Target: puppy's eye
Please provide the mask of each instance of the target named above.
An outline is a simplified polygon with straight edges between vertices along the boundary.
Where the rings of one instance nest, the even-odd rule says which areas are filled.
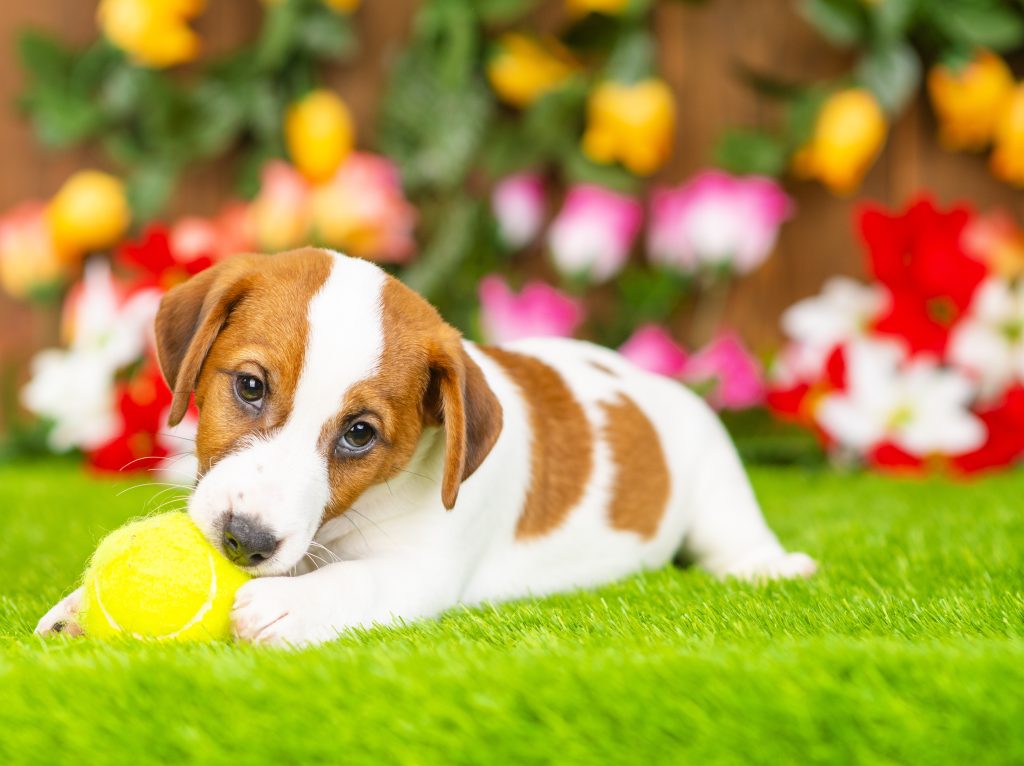
[[[241,374],[235,377],[235,390],[237,395],[241,401],[249,405],[259,408],[262,404],[265,394],[265,383],[258,377],[251,374]]]
[[[339,447],[342,451],[355,452],[363,451],[371,445],[376,437],[376,430],[366,422],[360,421],[351,425],[344,433],[339,441]]]

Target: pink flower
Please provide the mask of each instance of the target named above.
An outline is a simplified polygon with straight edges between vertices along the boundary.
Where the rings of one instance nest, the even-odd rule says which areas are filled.
[[[248,224],[257,244],[261,249],[273,252],[290,249],[308,243],[310,227],[309,211],[311,190],[303,176],[288,163],[278,160],[271,160],[263,166],[259,193],[249,208]]]
[[[737,273],[748,273],[764,262],[774,247],[781,223],[792,214],[792,202],[772,179],[754,176],[743,178],[712,170],[703,172],[681,187],[655,190],[652,201],[652,218],[648,236],[649,257],[654,262],[682,272],[693,272],[704,266],[729,265]]]
[[[711,383],[711,389],[704,395],[716,409],[743,409],[762,403],[765,392],[761,368],[735,333],[726,333],[718,337],[689,359],[682,376],[684,381],[701,388]]]
[[[47,222],[46,205],[38,202],[28,202],[15,207],[0,218],[0,285],[11,295],[18,298],[28,298],[35,290],[48,287],[65,279],[67,275],[67,268],[56,247]]]
[[[525,247],[537,236],[543,223],[545,210],[545,192],[542,174],[531,172],[522,172],[505,178],[495,186],[491,197],[492,208],[498,224],[499,235],[507,247],[514,249]]]
[[[233,254],[255,249],[247,207],[239,202],[226,206],[214,219],[192,216],[181,219],[170,229],[170,248],[176,260],[187,263],[195,261],[205,257],[216,262]]]
[[[571,187],[562,208],[549,231],[548,240],[554,263],[562,274],[573,277],[584,277],[595,283],[607,281],[621,270],[627,261],[631,247],[642,223],[643,211],[640,203],[629,197],[595,185],[582,184]]]
[[[498,276],[492,275],[482,279],[479,288],[482,328],[485,339],[491,343],[505,343],[529,337],[570,337],[583,319],[583,309],[579,302],[542,282],[536,281],[527,283],[518,295],[511,290],[505,280]]]
[[[641,368],[654,373],[672,377],[679,377],[686,367],[688,356],[684,348],[677,344],[666,330],[654,324],[647,324],[638,328],[619,350],[622,355]]]
[[[351,153],[331,180],[314,190],[312,201],[313,222],[318,238],[325,244],[351,255],[381,262],[400,263],[408,261],[415,251],[413,233],[416,217],[414,207],[404,198],[396,165],[384,157],[366,153]]]

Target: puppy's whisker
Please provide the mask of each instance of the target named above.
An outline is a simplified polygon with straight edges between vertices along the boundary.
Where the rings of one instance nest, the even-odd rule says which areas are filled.
[[[183,489],[182,485],[168,482],[162,482],[146,481],[126,488],[117,493],[115,497],[119,497],[129,491],[141,488],[150,487],[162,486],[177,489]]]
[[[392,539],[390,535],[376,522],[371,518],[354,507],[353,506],[350,510],[374,526],[376,530],[389,539]]]
[[[310,544],[323,551],[332,559],[334,563],[338,563],[343,561],[334,551],[314,540]]]
[[[124,472],[128,468],[138,462],[145,460],[163,460],[165,456],[149,455],[145,455],[136,458],[128,462],[119,468],[119,472]]]
[[[436,483],[436,479],[404,468],[400,468],[399,471],[406,473],[419,478],[423,479],[432,483]]]
[[[195,442],[195,438],[189,437],[183,435],[166,432],[158,432],[157,435],[161,437],[173,438],[185,441]]]

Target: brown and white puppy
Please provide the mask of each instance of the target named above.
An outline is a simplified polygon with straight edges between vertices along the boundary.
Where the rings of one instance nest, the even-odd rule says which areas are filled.
[[[767,527],[733,447],[717,419],[699,398],[673,381],[640,370],[608,349],[577,341],[541,339],[492,348],[468,343],[424,300],[369,262],[312,248],[273,256],[239,255],[212,268],[166,294],[155,322],[160,364],[175,394],[171,423],[182,418],[193,390],[200,414],[196,448],[200,474],[188,511],[212,543],[257,577],[239,591],[233,614],[234,630],[243,640],[301,645],[329,640],[348,628],[434,616],[450,607],[597,585],[683,556],[717,575],[763,578],[809,575],[815,563],[804,554],[786,552]],[[73,629],[79,594],[73,594],[40,621],[40,633],[60,622]]]

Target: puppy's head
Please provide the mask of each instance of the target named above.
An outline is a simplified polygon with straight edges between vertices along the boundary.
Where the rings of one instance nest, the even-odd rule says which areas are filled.
[[[200,415],[196,447],[200,477],[190,504],[191,515],[210,540],[234,560],[257,574],[285,573],[302,559],[320,525],[345,512],[368,490],[396,476],[413,456],[426,427],[444,428],[444,457],[439,472],[439,498],[447,510],[455,505],[460,483],[476,470],[493,445],[501,428],[501,408],[477,367],[465,353],[458,332],[443,322],[429,303],[370,263],[311,248],[272,256],[239,255],[222,262],[166,294],[155,322],[160,367],[174,393],[170,419],[172,426],[183,417],[193,390]]]

